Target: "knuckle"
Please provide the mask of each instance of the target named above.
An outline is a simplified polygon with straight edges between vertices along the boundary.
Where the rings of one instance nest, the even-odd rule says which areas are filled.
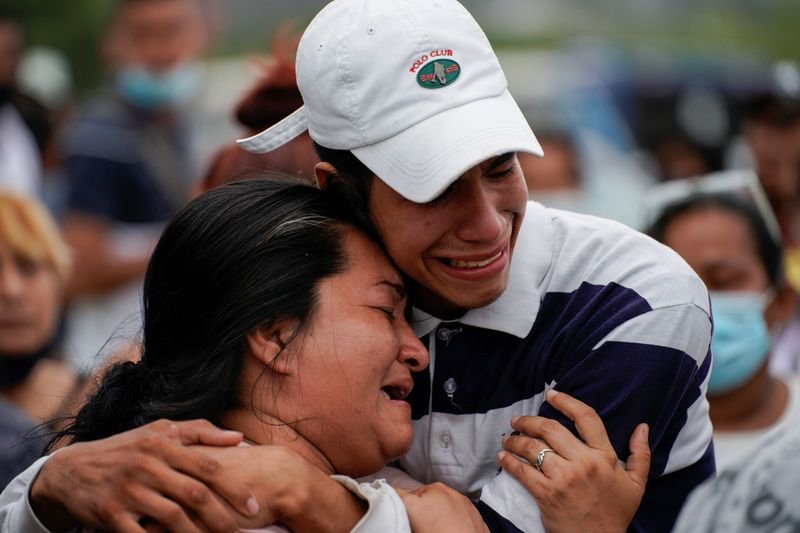
[[[603,462],[613,468],[618,464],[617,455],[612,451],[603,451],[602,454]]]
[[[169,523],[176,523],[184,518],[184,514],[183,509],[173,502],[170,502],[165,504],[161,514],[165,520]]]
[[[144,426],[154,431],[161,431],[166,430],[170,426],[171,422],[166,419],[162,418]]]
[[[551,434],[558,430],[561,426],[561,424],[555,420],[551,419],[544,419],[541,424],[541,432],[547,434]]]
[[[554,486],[551,490],[549,495],[551,502],[563,501],[567,499],[570,495],[570,491],[566,487],[562,486]]]
[[[598,464],[592,461],[585,461],[583,466],[583,470],[588,478],[594,478],[598,477],[600,473],[600,469]]]
[[[297,515],[308,508],[312,498],[310,491],[307,487],[294,486],[291,492],[290,497],[285,500],[285,508],[289,516]]]
[[[216,459],[206,456],[202,456],[199,460],[198,466],[201,472],[208,474],[213,474],[217,472],[220,468],[220,463]]]
[[[584,404],[579,406],[575,410],[575,417],[580,418],[593,419],[597,417],[596,411],[591,407]]]
[[[184,490],[187,501],[194,502],[200,504],[204,504],[208,502],[210,498],[209,490],[204,486],[199,484],[189,482]]]
[[[158,434],[150,432],[150,433],[145,434],[139,442],[142,450],[147,453],[154,453],[158,451],[161,447],[161,440]]]
[[[181,423],[181,425],[189,426],[193,427],[197,429],[211,429],[215,427],[211,422],[205,419],[194,419]]]
[[[507,466],[505,467],[507,471],[513,475],[514,477],[519,478],[525,474],[524,466],[521,461],[515,460],[509,458]]]
[[[531,439],[525,439],[522,443],[522,451],[531,456],[534,456],[539,453],[540,447],[538,441]]]
[[[101,523],[108,524],[116,524],[120,519],[120,515],[119,510],[115,508],[110,506],[106,507],[105,506],[101,506],[94,509],[96,515],[98,519]]]

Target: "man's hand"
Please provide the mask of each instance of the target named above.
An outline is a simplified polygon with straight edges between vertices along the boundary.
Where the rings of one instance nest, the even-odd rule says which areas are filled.
[[[225,448],[237,445],[242,439],[241,433],[222,430],[203,420],[174,423],[162,420],[106,439],[67,446],[48,459],[31,486],[30,499],[35,514],[49,530],[64,531],[79,523],[89,527],[120,532],[143,533],[142,523],[150,521],[162,524],[168,531],[193,532],[231,532],[237,529],[236,515],[255,516],[260,510],[257,501],[245,484],[225,473],[218,461],[199,450],[188,448],[192,443]]]
[[[536,416],[524,416],[512,420],[512,427],[523,434],[505,438],[503,445],[507,452],[500,452],[498,459],[504,470],[518,480],[536,498],[545,528],[550,532],[570,531],[603,532],[626,531],[638,507],[644,494],[650,463],[647,424],[641,424],[634,430],[629,443],[631,453],[624,469],[619,463],[602,421],[594,410],[582,402],[564,393],[548,391],[547,402],[573,420],[582,440],[576,437],[565,427],[554,420]],[[538,469],[534,465],[541,454],[542,462]],[[545,447],[551,451],[540,453]]]
[[[396,489],[406,508],[412,531],[416,533],[436,533],[444,531],[473,532],[488,532],[488,529],[474,505],[463,495],[441,483],[434,483],[417,488],[411,492]]]

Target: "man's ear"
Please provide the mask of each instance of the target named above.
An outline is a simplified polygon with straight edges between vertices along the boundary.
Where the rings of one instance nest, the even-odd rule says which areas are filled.
[[[247,334],[247,341],[250,352],[256,359],[269,368],[275,373],[285,375],[292,375],[295,371],[296,357],[292,357],[286,348],[296,334],[297,326],[295,321],[282,321],[268,328],[259,328]]]
[[[797,295],[790,285],[784,281],[778,287],[772,300],[767,306],[764,313],[765,319],[770,328],[777,326],[780,327],[789,321],[798,303],[797,299]]]
[[[323,189],[327,186],[329,178],[336,172],[336,168],[331,164],[327,162],[319,162],[314,167],[316,178],[318,188]]]

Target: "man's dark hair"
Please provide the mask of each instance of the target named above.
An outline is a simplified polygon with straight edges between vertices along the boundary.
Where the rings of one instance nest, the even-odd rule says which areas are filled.
[[[354,219],[359,228],[366,233],[377,242],[381,242],[379,232],[373,221],[369,211],[369,200],[373,181],[377,176],[349,150],[337,150],[326,148],[314,142],[314,147],[320,160],[329,163],[335,167],[336,171],[328,180],[324,187],[327,194],[331,196],[334,202],[345,208]]]

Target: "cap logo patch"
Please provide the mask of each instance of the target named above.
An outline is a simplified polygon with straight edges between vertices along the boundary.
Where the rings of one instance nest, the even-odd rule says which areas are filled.
[[[417,82],[421,87],[429,89],[435,89],[447,86],[456,81],[460,74],[460,65],[455,61],[448,59],[436,59],[420,68],[417,77]]]

